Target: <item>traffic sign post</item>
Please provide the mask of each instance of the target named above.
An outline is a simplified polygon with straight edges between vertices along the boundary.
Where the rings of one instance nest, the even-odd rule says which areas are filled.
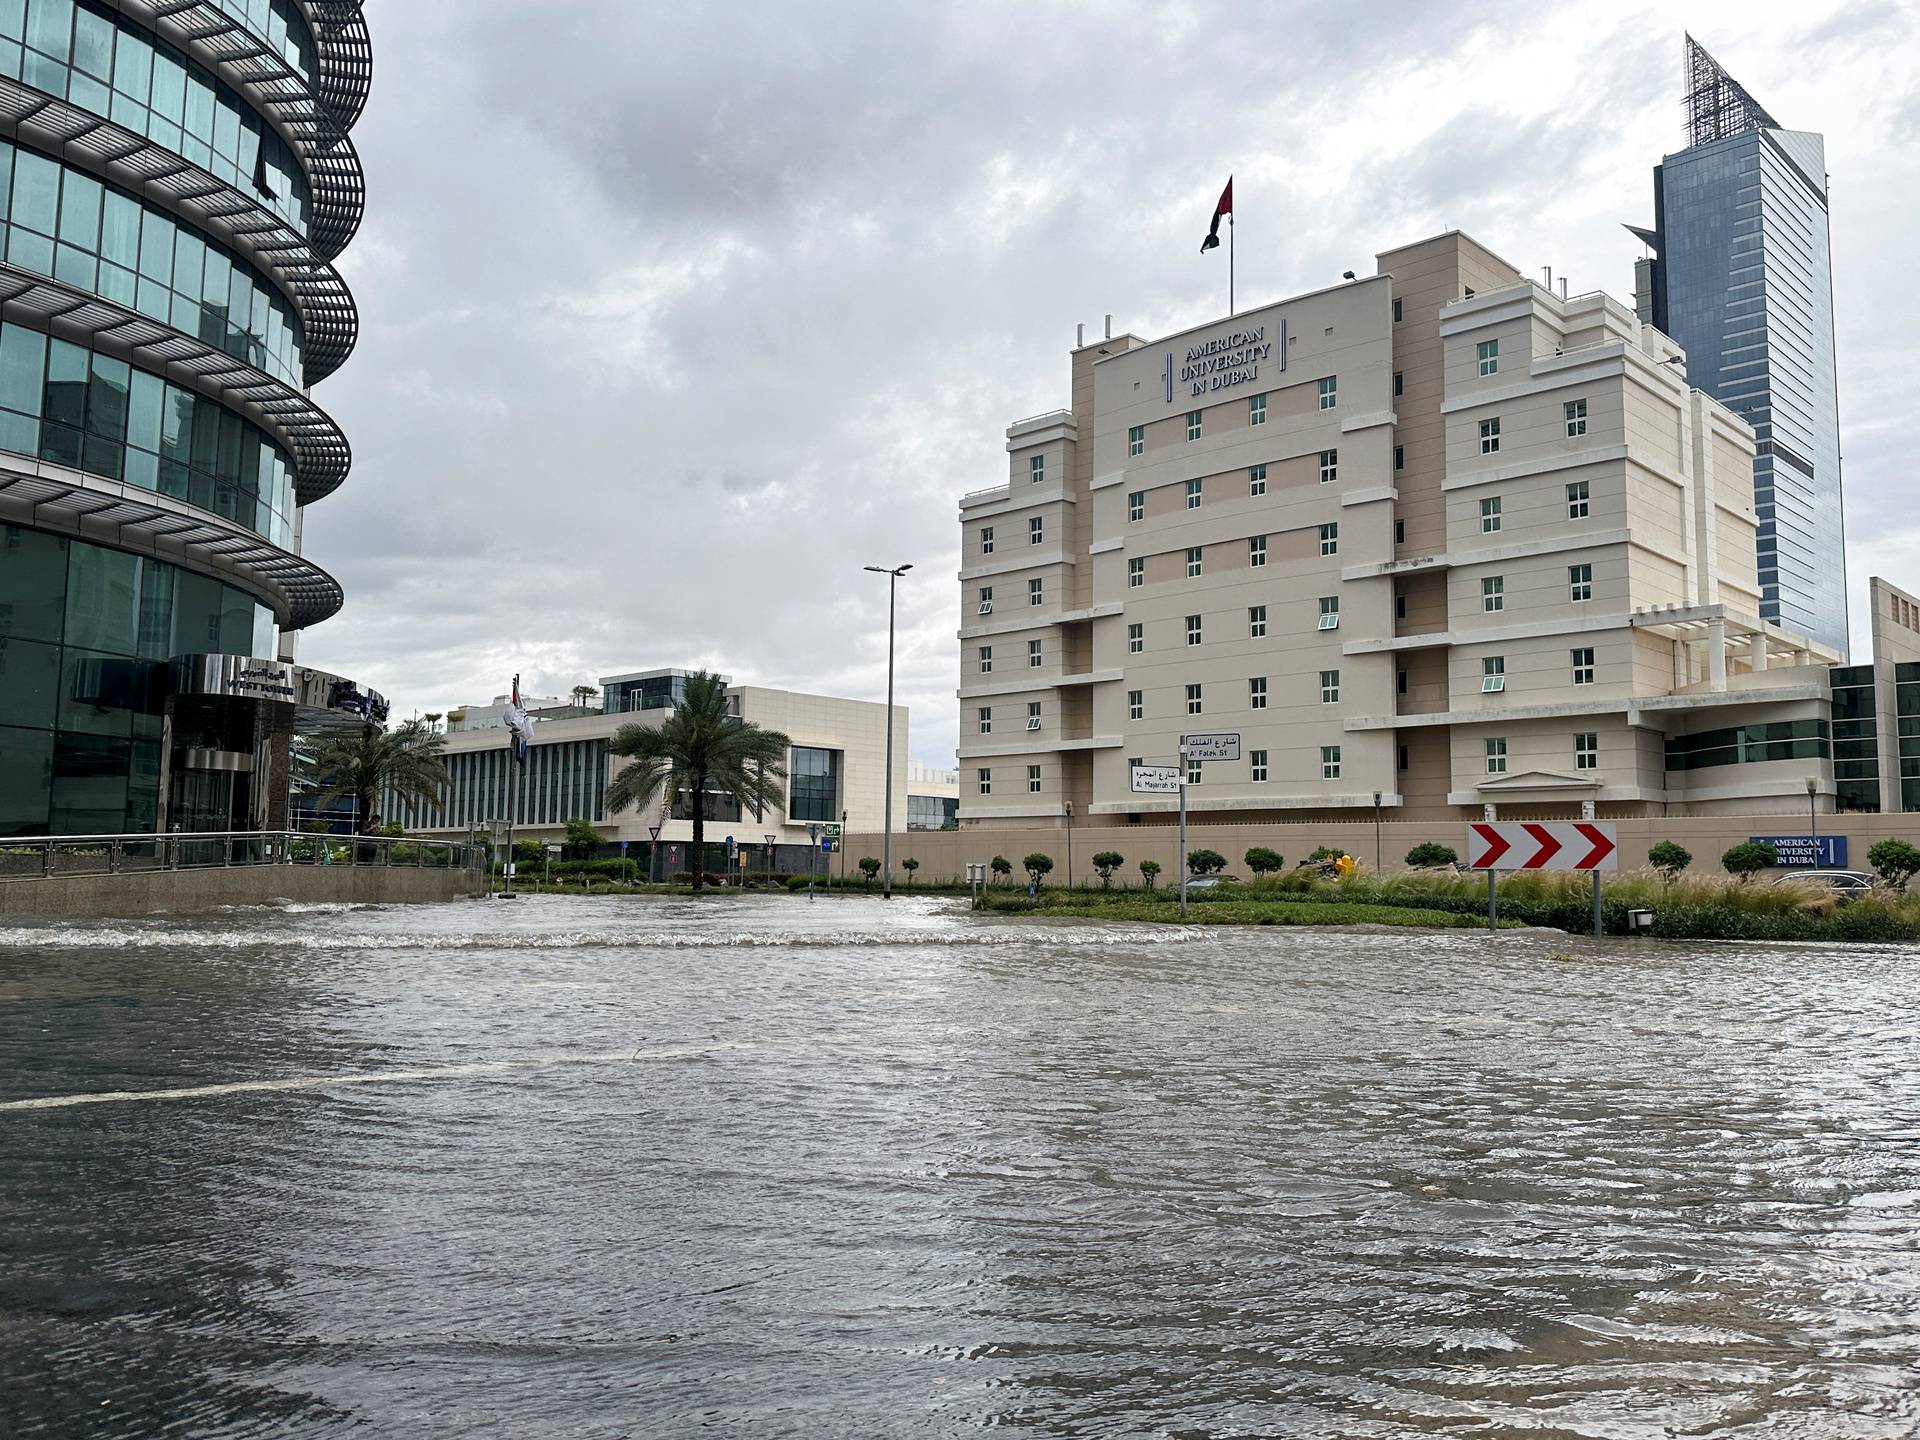
[[[1498,822],[1491,820],[1469,824],[1468,849],[1470,868],[1488,873],[1489,931],[1497,926],[1497,872],[1519,870],[1588,872],[1592,877],[1595,938],[1604,933],[1600,872],[1618,870],[1618,834],[1614,824],[1587,820],[1576,822]]]

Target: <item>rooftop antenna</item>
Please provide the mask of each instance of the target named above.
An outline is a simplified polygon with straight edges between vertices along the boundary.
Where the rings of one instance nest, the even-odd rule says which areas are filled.
[[[1105,315],[1104,338],[1110,340],[1112,337],[1112,315],[1110,312]]]
[[[1076,349],[1084,348],[1084,322],[1076,325]]]

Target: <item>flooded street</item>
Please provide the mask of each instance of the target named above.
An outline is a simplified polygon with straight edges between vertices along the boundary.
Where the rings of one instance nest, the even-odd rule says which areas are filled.
[[[1363,1437],[1910,1437],[1920,1425],[1920,958],[1909,950],[1592,943],[1557,935],[1165,929],[976,919],[952,901],[525,899],[516,902],[0,928],[0,1433],[12,1436],[616,1437],[621,1435]]]

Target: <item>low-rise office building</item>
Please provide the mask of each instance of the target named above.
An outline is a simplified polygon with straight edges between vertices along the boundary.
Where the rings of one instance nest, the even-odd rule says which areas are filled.
[[[406,804],[387,795],[382,814],[417,834],[462,833],[511,817],[521,839],[560,839],[570,818],[589,819],[609,842],[648,842],[656,825],[662,841],[676,844],[691,840],[692,796],[661,796],[649,809],[609,813],[605,804],[606,786],[626,761],[609,750],[614,734],[628,724],[655,725],[665,720],[683,693],[687,670],[660,670],[605,678],[599,683],[604,709],[594,712],[566,705],[558,715],[535,716],[525,764],[514,763],[504,727],[488,725],[448,733],[443,753],[450,783],[438,808]],[[706,836],[711,843],[732,835],[743,845],[808,846],[815,838],[809,828],[840,821],[856,832],[883,828],[887,737],[885,704],[733,684],[727,694],[738,718],[787,735],[791,743],[781,806],[757,813],[726,793],[706,796]],[[894,813],[899,827],[907,814],[907,708],[894,707]],[[487,707],[468,706],[468,717]]]
[[[1457,231],[1380,254],[1376,274],[1152,341],[1125,334],[1072,352],[1071,406],[1008,427],[1009,480],[962,498],[960,818],[963,824],[1166,822],[1177,799],[1131,791],[1133,764],[1175,764],[1182,734],[1236,732],[1241,758],[1191,767],[1187,807],[1204,818],[1299,820],[1380,807],[1393,819],[1478,815],[1486,804],[1563,813],[1591,801],[1600,815],[1778,812],[1815,771],[1820,805],[1832,807],[1830,650],[1760,619],[1750,426],[1688,383],[1679,347],[1608,295],[1556,293]]]
[[[959,772],[954,769],[941,769],[910,763],[908,767],[909,793],[906,826],[908,830],[939,830],[953,828],[957,823],[959,784]]]

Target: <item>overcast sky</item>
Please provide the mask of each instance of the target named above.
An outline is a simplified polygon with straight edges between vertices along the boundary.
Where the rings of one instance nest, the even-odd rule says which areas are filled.
[[[1636,245],[1620,222],[1651,223],[1651,165],[1682,145],[1682,22],[1787,127],[1824,131],[1831,182],[1843,441],[1856,637],[1869,573],[1920,586],[1920,534],[1906,441],[1915,418],[1914,217],[1920,210],[1920,7],[1891,0],[1839,5],[1755,3],[1209,3],[660,3],[656,0],[367,0],[376,54],[373,101],[355,136],[369,178],[367,221],[339,265],[360,301],[363,336],[348,367],[316,391],[356,448],[348,484],[306,514],[305,550],[346,585],[345,612],[302,639],[301,659],[386,691],[398,716],[490,699],[518,672],[536,695],[628,670],[708,665],[743,682],[879,700],[885,685],[885,582],[860,566],[913,562],[900,594],[899,699],[911,707],[913,757],[950,768],[956,739],[958,495],[1006,479],[1005,424],[1065,404],[1075,322],[1156,336],[1225,313],[1226,255],[1197,253],[1219,186],[1236,175],[1239,298],[1250,306],[1328,284],[1389,246],[1459,227],[1522,267],[1630,299]]]

